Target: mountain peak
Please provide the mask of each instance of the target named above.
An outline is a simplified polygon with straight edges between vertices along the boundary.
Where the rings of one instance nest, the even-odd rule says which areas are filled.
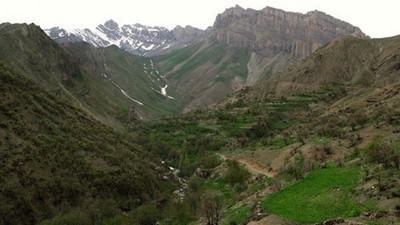
[[[114,20],[110,19],[111,20],[106,21],[104,24],[105,27],[111,30],[119,30],[119,27],[118,22],[117,24]]]
[[[244,18],[249,16],[256,10],[248,9],[247,10],[237,5],[234,7],[232,7],[227,9],[222,13],[217,15],[217,17],[214,23],[214,27],[220,28],[228,26],[229,24],[238,19]]]
[[[234,8],[239,9],[245,9],[240,6],[240,5],[236,4]]]

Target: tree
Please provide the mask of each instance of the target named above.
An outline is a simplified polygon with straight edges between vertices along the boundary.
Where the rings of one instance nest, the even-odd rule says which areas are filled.
[[[207,220],[207,225],[218,225],[220,220],[223,203],[222,194],[220,191],[207,191],[203,194],[202,199],[202,206],[204,213],[205,216]]]

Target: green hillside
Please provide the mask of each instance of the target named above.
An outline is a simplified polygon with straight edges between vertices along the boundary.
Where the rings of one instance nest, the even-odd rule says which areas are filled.
[[[175,113],[179,111],[176,107],[176,102],[175,100],[162,95],[161,90],[167,83],[165,79],[161,77],[158,71],[154,68],[151,59],[132,55],[114,46],[97,49],[86,43],[65,43],[62,46],[91,78],[95,80],[101,91],[102,96],[112,99],[111,104],[117,108],[122,105],[126,107],[120,111],[129,112],[131,104],[140,117],[146,120]],[[139,104],[122,95],[121,96],[121,88],[132,98],[140,102]],[[177,97],[174,92],[167,89],[169,95]]]
[[[155,57],[154,59],[156,66],[167,79],[171,89],[175,91],[179,97],[177,101],[184,112],[188,111],[209,105],[217,101],[231,93],[235,90],[241,89],[246,82],[248,72],[247,67],[251,52],[245,49],[229,47],[228,45],[219,43],[212,43],[205,41],[200,43],[194,44],[185,48],[163,56]]]
[[[1,62],[0,67],[1,99],[0,112],[0,159],[0,224],[36,224],[41,221],[59,215],[77,216],[72,209],[80,209],[79,219],[89,220],[92,225],[98,220],[121,215],[122,211],[128,211],[158,196],[169,189],[166,181],[160,178],[169,171],[161,167],[156,157],[150,152],[144,151],[141,146],[132,142],[132,138],[115,132],[110,128],[100,123],[83,111],[49,93],[31,81],[12,71]],[[95,215],[93,210],[99,210]]]
[[[161,90],[167,83],[153,66],[150,59],[131,55],[126,52],[115,47],[111,47],[103,49],[96,49],[85,43],[76,43],[66,44],[61,47],[50,39],[46,35],[40,28],[34,25],[18,24],[1,24],[0,29],[0,58],[20,74],[39,83],[45,89],[53,94],[68,100],[74,105],[83,109],[97,119],[119,130],[125,130],[130,127],[135,114],[145,120],[180,111],[173,97],[177,97],[174,91],[167,90],[170,97],[162,95]]]

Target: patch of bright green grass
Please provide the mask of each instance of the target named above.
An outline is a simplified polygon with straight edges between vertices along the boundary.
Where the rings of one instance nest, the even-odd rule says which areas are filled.
[[[269,212],[285,218],[304,223],[312,223],[334,218],[341,217],[346,218],[354,216],[358,216],[361,212],[374,208],[374,203],[370,202],[364,205],[358,205],[351,196],[350,192],[362,178],[362,173],[360,168],[353,167],[341,168],[331,166],[325,169],[318,169],[313,171],[303,180],[285,189],[270,196],[263,202],[263,206]]]

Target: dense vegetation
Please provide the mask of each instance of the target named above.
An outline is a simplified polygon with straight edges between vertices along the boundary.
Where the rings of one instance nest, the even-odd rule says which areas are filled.
[[[0,224],[34,224],[58,214],[77,215],[86,218],[91,224],[105,216],[109,217],[134,208],[160,195],[161,192],[171,190],[173,183],[160,179],[167,170],[160,167],[156,157],[150,152],[146,152],[126,136],[118,133],[94,120],[84,112],[78,109],[46,92],[32,82],[11,71],[0,63],[1,94],[0,117],[0,147],[1,151],[0,172]],[[103,210],[91,216],[93,210]],[[69,211],[73,208],[80,209],[77,211]]]

